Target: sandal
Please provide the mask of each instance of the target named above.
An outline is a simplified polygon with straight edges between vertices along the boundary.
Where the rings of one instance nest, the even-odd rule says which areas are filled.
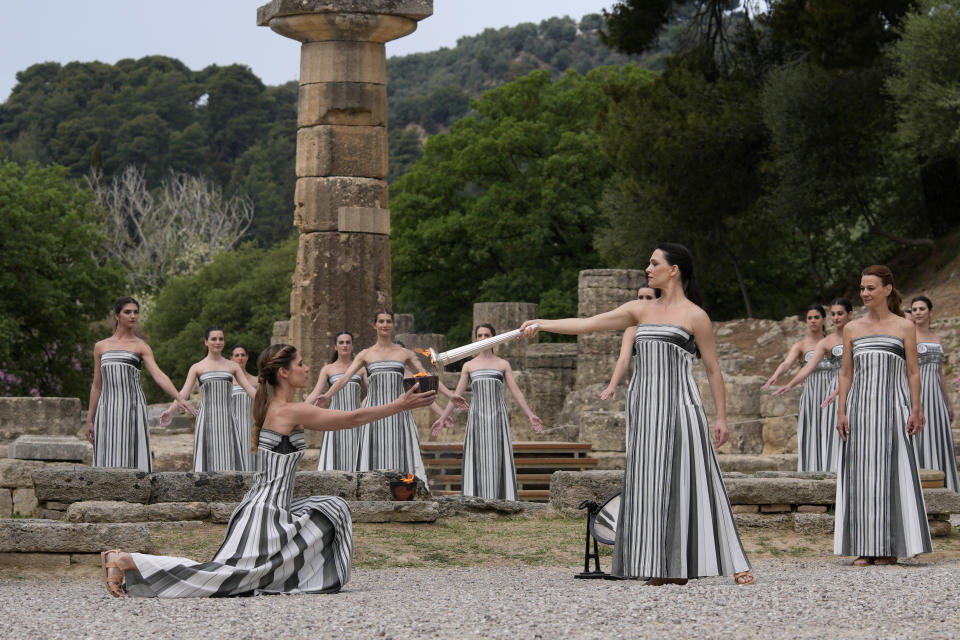
[[[742,571],[744,572],[735,573],[734,577],[736,584],[741,585],[748,585],[754,583],[756,579],[755,578],[751,571]]]
[[[103,569],[103,579],[107,590],[113,597],[122,598],[126,597],[122,587],[125,575],[125,571],[117,561],[108,562],[108,558],[111,554],[115,554],[119,555],[122,551],[118,549],[112,549],[101,553],[101,561]],[[110,572],[111,569],[118,570],[119,574]]]
[[[892,556],[882,556],[884,557],[879,557],[874,560],[874,564],[879,565],[897,565],[897,558]]]
[[[874,564],[875,558],[871,557],[861,556],[855,559],[852,563],[852,566],[860,567],[867,566]]]

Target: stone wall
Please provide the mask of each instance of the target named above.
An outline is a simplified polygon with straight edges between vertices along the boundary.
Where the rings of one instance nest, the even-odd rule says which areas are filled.
[[[0,443],[7,443],[24,434],[74,436],[82,426],[80,418],[81,404],[78,398],[30,397],[0,397]]]

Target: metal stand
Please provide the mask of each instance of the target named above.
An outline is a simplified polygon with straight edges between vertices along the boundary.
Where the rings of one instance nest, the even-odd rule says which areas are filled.
[[[600,579],[609,578],[608,574],[600,570],[598,543],[596,539],[592,534],[591,525],[601,507],[594,500],[585,500],[578,507],[578,509],[587,509],[587,518],[585,540],[584,567],[584,571],[573,576],[578,579]],[[590,560],[594,559],[595,570],[590,570]],[[591,540],[593,548],[591,553]]]

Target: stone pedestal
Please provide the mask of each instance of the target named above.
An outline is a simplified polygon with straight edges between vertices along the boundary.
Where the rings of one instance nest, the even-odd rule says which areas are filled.
[[[499,334],[518,328],[524,321],[537,318],[538,314],[538,307],[537,303],[515,302],[485,302],[474,304],[473,315],[473,327],[483,323],[488,323],[494,326],[495,330]],[[514,369],[521,369],[524,365],[524,360],[529,346],[537,343],[537,339],[508,342],[498,345],[495,349],[496,355],[508,360]]]
[[[614,309],[624,303],[636,298],[637,290],[646,283],[645,273],[641,270],[611,269],[580,270],[578,284],[578,315],[583,318]],[[578,336],[578,358],[576,383],[578,387],[592,384],[607,383],[612,374],[620,349],[622,331],[611,331]],[[630,380],[626,375],[622,381],[625,385]]]
[[[385,42],[413,33],[418,21],[432,15],[433,0],[275,0],[258,8],[257,24],[303,43],[301,49],[296,168],[297,178],[294,221],[301,234],[291,302],[291,318],[287,339],[300,349],[315,375],[331,347],[334,335],[342,329],[353,333],[360,348],[376,340],[371,321],[377,308],[389,308],[391,301],[388,190],[387,186],[386,73]]]

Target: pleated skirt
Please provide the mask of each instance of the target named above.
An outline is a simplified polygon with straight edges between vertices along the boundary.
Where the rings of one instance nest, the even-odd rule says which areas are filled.
[[[798,416],[798,471],[833,472],[837,471],[840,438],[836,428],[837,407],[835,403],[821,409],[820,405],[837,386],[838,372],[834,369],[815,369],[806,379],[800,401]]]
[[[472,400],[468,415],[463,451],[462,482],[462,495],[505,500],[519,500],[509,420],[502,392],[502,372],[499,379],[492,370],[479,370],[471,374]]]
[[[942,470],[945,474],[945,487],[953,491],[960,491],[960,482],[958,478],[957,461],[949,413],[940,383],[940,363],[921,364],[920,368],[922,387],[921,398],[926,424],[923,430],[912,438],[919,468]]]

